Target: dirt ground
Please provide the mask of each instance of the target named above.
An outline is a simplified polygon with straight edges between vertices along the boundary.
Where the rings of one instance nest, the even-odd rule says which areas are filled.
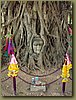
[[[65,94],[62,93],[62,81],[61,83],[62,79],[63,78],[61,78],[52,84],[51,84],[47,87],[47,91],[45,92],[41,91],[33,92],[30,91],[30,84],[28,84],[23,81],[17,77],[16,78],[16,96],[68,96],[72,96],[72,80],[69,79],[69,80],[66,85]],[[13,87],[13,80],[14,79],[10,78],[9,79],[3,82],[2,82],[1,87],[2,90],[1,95],[4,96],[15,96],[14,94]],[[40,77],[39,79],[43,81],[46,81],[48,83],[53,81],[60,77],[61,73],[61,70],[58,70],[57,72],[51,75],[44,77]],[[31,83],[31,78],[34,76],[31,76],[21,71],[19,71],[18,75],[23,79]],[[36,71],[32,74],[36,74],[41,75],[50,73],[56,70],[57,69],[53,68],[49,71],[50,70],[45,70],[47,71],[41,74],[41,72],[37,71]],[[1,73],[1,77],[2,75],[1,79],[2,81],[4,80],[9,77],[7,75],[8,70],[5,70],[5,71]],[[25,70],[24,68],[23,70]]]

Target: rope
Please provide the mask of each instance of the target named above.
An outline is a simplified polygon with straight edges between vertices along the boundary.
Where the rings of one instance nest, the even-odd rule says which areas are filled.
[[[10,77],[7,78],[1,81],[2,82],[3,82],[7,81]]]
[[[71,76],[70,78],[69,76],[70,80],[72,80]]]
[[[1,73],[5,71],[6,70],[8,69],[6,68],[2,70],[1,69]]]
[[[49,85],[52,84],[60,79],[62,77],[59,77],[59,78],[49,83],[42,85],[43,86]],[[19,76],[17,77],[26,83],[31,85],[35,85],[31,83],[26,81],[26,80],[23,79]],[[41,86],[41,85],[40,84],[40,86]]]
[[[20,70],[25,73],[31,76],[36,76],[41,77],[48,76],[58,71],[60,68],[59,68],[53,72],[50,73],[45,75],[37,75],[31,74],[21,69]]]
[[[31,76],[36,76],[41,77],[48,76],[58,71],[60,68],[59,68],[53,72],[50,73],[45,75],[38,75],[30,74],[27,72],[21,69],[20,70],[25,73]],[[6,70],[8,69],[6,68],[2,70],[1,69],[1,73],[5,71]]]

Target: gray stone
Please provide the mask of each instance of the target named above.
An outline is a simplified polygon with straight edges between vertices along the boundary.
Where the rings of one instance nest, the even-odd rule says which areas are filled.
[[[41,86],[31,85],[30,87],[30,91],[44,91],[45,93],[46,89],[46,86]]]

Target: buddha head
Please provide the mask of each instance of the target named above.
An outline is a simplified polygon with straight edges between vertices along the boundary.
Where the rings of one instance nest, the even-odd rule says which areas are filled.
[[[33,53],[38,54],[41,52],[43,45],[44,42],[43,42],[42,38],[38,37],[40,36],[35,36],[37,37],[34,37],[32,43],[32,47]]]

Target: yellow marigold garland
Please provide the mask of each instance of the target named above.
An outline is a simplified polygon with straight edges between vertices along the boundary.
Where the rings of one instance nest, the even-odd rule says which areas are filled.
[[[68,77],[70,77],[70,75],[69,71],[72,67],[72,64],[66,65],[64,64],[62,69],[62,73],[61,77],[63,78],[62,82],[67,82],[68,81]]]
[[[8,68],[9,71],[7,75],[10,77],[12,77],[17,76],[19,71],[18,64],[10,64]]]

